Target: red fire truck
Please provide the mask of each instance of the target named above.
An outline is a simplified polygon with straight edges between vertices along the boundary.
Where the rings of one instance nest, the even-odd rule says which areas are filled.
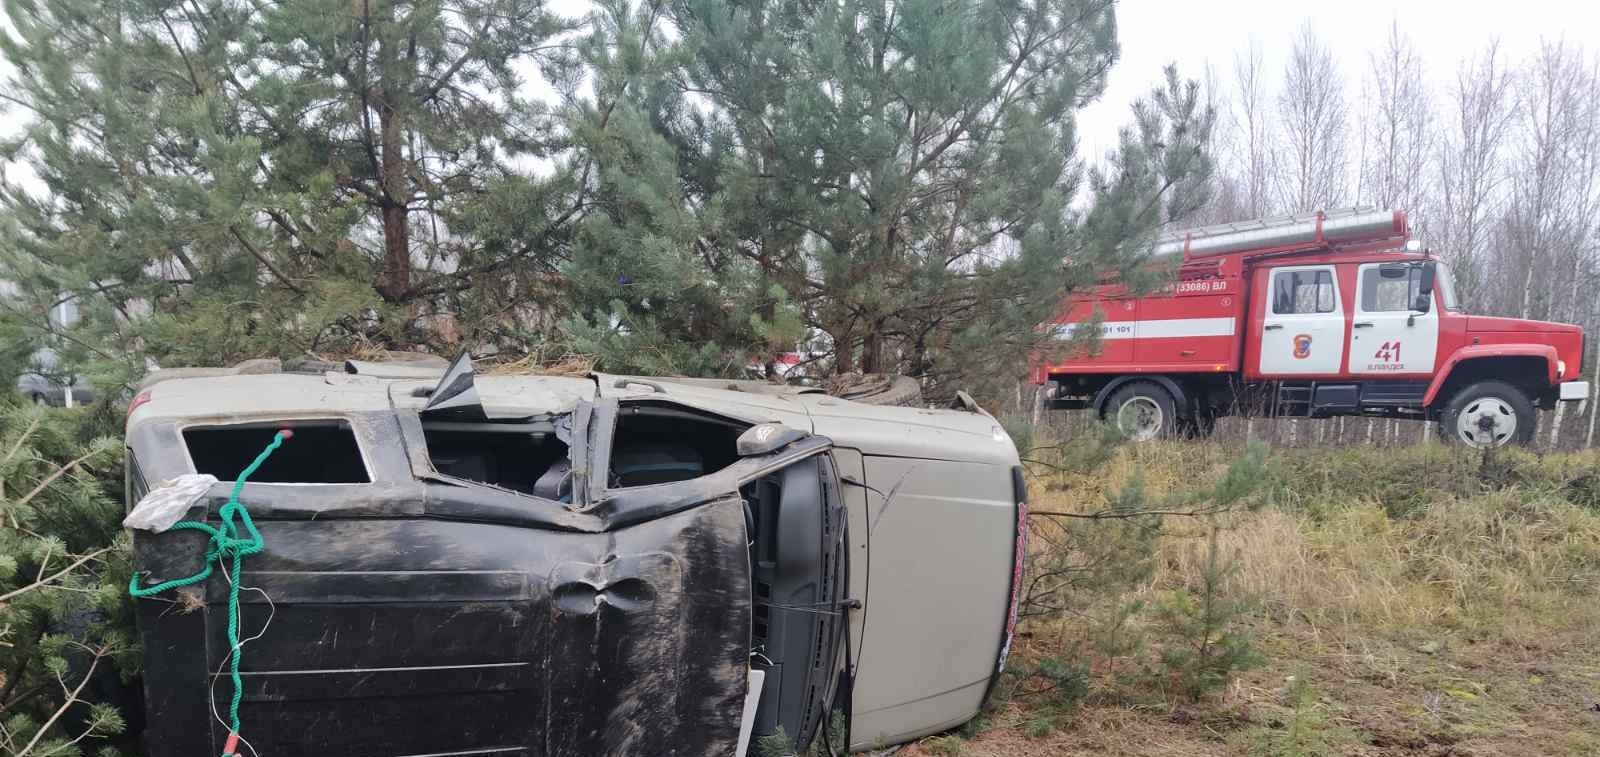
[[[1580,327],[1566,324],[1466,314],[1457,300],[1449,267],[1411,242],[1404,212],[1358,208],[1218,225],[1167,234],[1158,241],[1155,258],[1177,263],[1176,279],[1153,293],[1138,294],[1113,281],[1067,302],[1052,327],[1066,347],[1034,365],[1034,382],[1045,385],[1053,407],[1088,408],[1135,439],[1209,433],[1218,416],[1241,413],[1293,417],[1370,415],[1438,421],[1442,438],[1477,447],[1528,442],[1534,433],[1536,410],[1588,397],[1588,384],[1578,380],[1586,344]]]

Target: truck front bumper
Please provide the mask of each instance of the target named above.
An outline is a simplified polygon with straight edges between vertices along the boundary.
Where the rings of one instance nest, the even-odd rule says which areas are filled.
[[[1590,386],[1588,382],[1580,380],[1563,382],[1559,384],[1559,394],[1558,399],[1561,401],[1580,401],[1588,398]]]

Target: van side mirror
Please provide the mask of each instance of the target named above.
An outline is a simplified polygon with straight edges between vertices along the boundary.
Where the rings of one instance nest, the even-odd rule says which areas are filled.
[[[777,423],[763,423],[746,429],[735,441],[736,454],[743,457],[767,454],[807,437],[809,433]]]

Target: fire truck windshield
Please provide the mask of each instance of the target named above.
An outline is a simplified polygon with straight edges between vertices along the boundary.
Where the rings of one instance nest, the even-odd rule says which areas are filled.
[[[1454,287],[1453,275],[1449,265],[1440,261],[1437,265],[1435,287],[1439,292],[1441,304],[1446,310],[1453,311],[1460,310]]]

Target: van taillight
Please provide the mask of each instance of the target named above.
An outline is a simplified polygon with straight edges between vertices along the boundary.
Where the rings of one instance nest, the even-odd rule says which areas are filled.
[[[132,413],[139,407],[151,401],[152,397],[151,390],[146,390],[137,394],[129,404],[124,418],[131,417]]]
[[[1028,510],[1026,485],[1023,468],[1015,465],[1012,469],[1012,477],[1015,505],[1014,559],[1011,579],[1008,610],[1004,634],[997,664],[997,673],[1003,672],[1010,650],[1018,618],[1025,570],[1028,530]]]

